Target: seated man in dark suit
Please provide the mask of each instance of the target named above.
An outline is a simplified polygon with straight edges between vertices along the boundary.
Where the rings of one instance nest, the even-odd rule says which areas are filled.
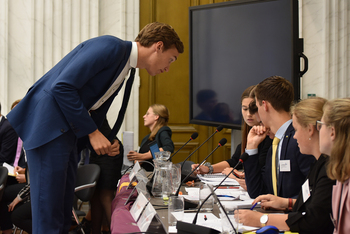
[[[2,166],[5,162],[11,165],[14,163],[17,147],[17,142],[18,136],[17,134],[8,121],[5,117],[1,115],[1,103],[0,105],[0,166]]]
[[[250,156],[244,163],[246,182],[249,195],[254,198],[260,195],[269,193],[278,196],[288,198],[294,198],[298,196],[301,187],[305,180],[311,165],[315,160],[314,156],[301,154],[296,140],[293,138],[295,131],[292,125],[290,110],[291,105],[294,99],[294,90],[292,84],[287,80],[278,76],[272,76],[259,83],[254,92],[259,115],[264,126],[254,126],[248,135],[246,151]],[[275,135],[274,141],[267,154],[265,166],[260,171],[258,157],[256,153],[257,146],[265,138],[269,131]]]

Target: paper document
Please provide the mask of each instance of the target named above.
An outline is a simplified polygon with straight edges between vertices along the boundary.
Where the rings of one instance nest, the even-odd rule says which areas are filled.
[[[14,171],[14,167],[5,162],[3,164],[4,168],[5,166],[8,170],[8,175],[11,176],[15,176]]]
[[[214,174],[205,174],[203,175],[199,174],[197,175],[200,180],[204,183],[210,184],[213,185],[219,185],[221,182],[226,176],[226,175],[221,173],[218,173]],[[231,178],[226,178],[226,180],[221,184],[224,185],[232,185],[239,186],[239,183],[235,180]]]
[[[123,139],[124,153],[123,164],[127,166],[129,166],[133,165],[133,162],[128,160],[127,155],[130,151],[134,150],[134,133],[130,131],[124,131],[123,134]]]

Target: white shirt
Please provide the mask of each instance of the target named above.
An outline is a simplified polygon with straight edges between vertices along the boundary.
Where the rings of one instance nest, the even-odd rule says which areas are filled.
[[[97,109],[117,90],[125,79],[126,76],[131,68],[136,68],[137,64],[138,54],[137,44],[136,42],[132,42],[132,47],[131,51],[130,56],[125,66],[122,71],[114,82],[109,88],[106,92],[90,109],[91,110],[95,110]]]
[[[281,152],[281,148],[280,146],[282,145],[285,133],[287,129],[292,122],[292,119],[291,119],[287,121],[277,130],[277,131],[275,135],[278,139],[280,139],[278,146],[278,158],[280,158]]]

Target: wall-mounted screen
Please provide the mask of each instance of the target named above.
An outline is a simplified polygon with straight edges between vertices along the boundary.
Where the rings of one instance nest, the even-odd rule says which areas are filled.
[[[300,63],[298,43],[298,0],[242,1],[236,1],[198,6],[189,8],[190,24],[190,123],[213,126],[222,125],[226,127],[239,129],[242,121],[240,97],[242,93],[247,87],[257,84],[264,79],[273,75],[279,75],[291,81],[295,89],[295,99],[299,98],[299,78]]]

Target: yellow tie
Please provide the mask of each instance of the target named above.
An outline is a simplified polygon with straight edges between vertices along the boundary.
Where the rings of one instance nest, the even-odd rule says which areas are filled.
[[[275,137],[272,144],[272,179],[274,195],[277,196],[277,176],[276,161],[276,157],[277,149],[280,139],[276,137]]]

